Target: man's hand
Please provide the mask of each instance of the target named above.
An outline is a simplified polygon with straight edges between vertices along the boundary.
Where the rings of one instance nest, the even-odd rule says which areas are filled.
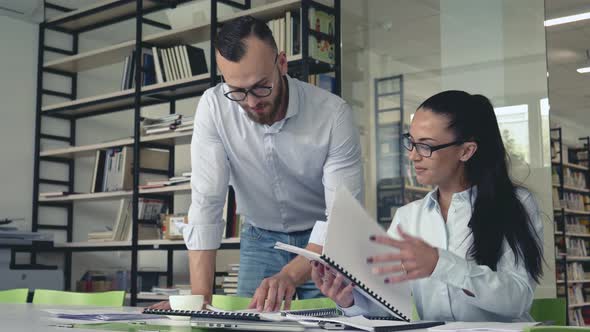
[[[157,303],[156,303],[148,307],[150,309],[168,310],[172,309],[171,308],[170,303],[169,301],[162,301]]]
[[[312,264],[312,271],[311,276],[317,288],[325,295],[331,299],[342,308],[348,308],[354,304],[354,299],[353,292],[354,284],[346,280],[346,278],[341,274],[333,271],[319,263],[314,261]]]
[[[259,287],[254,294],[253,299],[247,309],[255,309],[259,311],[271,312],[280,310],[283,299],[285,300],[284,309],[289,310],[290,309],[291,301],[295,293],[296,287],[295,281],[285,273],[281,272],[271,277],[264,279]]]

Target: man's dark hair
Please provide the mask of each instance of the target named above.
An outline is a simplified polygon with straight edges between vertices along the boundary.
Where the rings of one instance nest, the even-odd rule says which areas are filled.
[[[273,50],[277,51],[277,47],[271,31],[266,24],[266,23],[251,16],[242,16],[226,22],[218,33],[214,43],[216,50],[226,59],[233,62],[239,62],[246,53],[246,46],[243,40],[250,36],[254,36],[268,44]]]

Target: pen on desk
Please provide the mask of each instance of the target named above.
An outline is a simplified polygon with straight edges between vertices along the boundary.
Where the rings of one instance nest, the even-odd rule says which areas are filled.
[[[75,326],[72,324],[55,324],[51,325],[48,325],[52,327],[65,328],[72,328]]]

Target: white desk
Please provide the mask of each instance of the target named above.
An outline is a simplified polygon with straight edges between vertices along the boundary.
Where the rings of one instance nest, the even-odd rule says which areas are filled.
[[[108,331],[104,330],[77,328],[68,328],[49,326],[53,324],[63,323],[64,321],[58,321],[52,318],[50,314],[44,311],[46,309],[69,309],[82,308],[86,310],[93,307],[82,307],[70,306],[72,307],[27,304],[6,304],[0,303],[0,331],[21,332],[43,332],[48,331],[53,332],[57,331],[64,332],[78,332],[83,331],[87,332]],[[178,331],[186,331],[187,322],[182,322],[165,319],[159,320],[148,320],[148,324],[157,325],[178,326]],[[137,311],[138,307],[123,307],[121,308],[109,308],[109,310],[126,312],[133,311]],[[306,329],[306,332],[325,332],[329,330],[315,328],[313,329]],[[426,332],[426,330],[411,330],[414,332]],[[138,325],[138,330],[144,330]],[[193,329],[193,331],[207,331],[201,330]],[[173,328],[169,331],[174,332],[175,328]],[[100,309],[104,310],[106,308],[102,307]],[[146,332],[151,329],[145,329]],[[346,330],[337,330],[341,332]]]

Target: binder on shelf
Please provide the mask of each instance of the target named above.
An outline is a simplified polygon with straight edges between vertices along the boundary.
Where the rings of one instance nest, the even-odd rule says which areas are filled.
[[[103,192],[125,190],[131,190],[133,186],[133,148],[129,146],[112,148],[104,150],[100,150],[96,152],[92,183],[90,192]],[[169,154],[166,150],[143,148],[140,152],[140,167],[146,169],[167,170]]]

